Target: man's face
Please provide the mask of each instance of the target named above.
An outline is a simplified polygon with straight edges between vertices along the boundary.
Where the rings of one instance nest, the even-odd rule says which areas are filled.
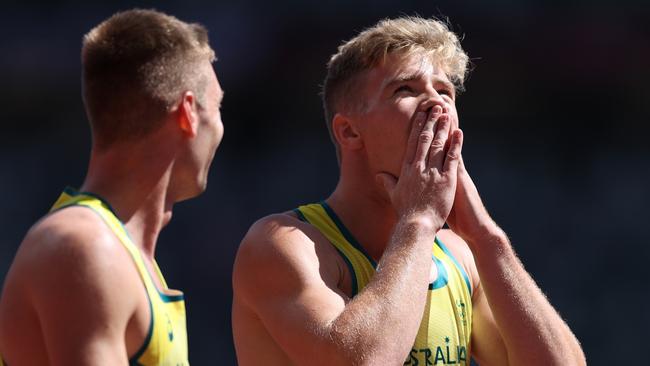
[[[400,172],[409,134],[417,111],[429,112],[435,105],[440,105],[451,121],[453,128],[458,128],[458,119],[455,103],[455,88],[439,65],[431,56],[416,53],[409,56],[397,54],[389,54],[384,63],[368,71],[364,78],[366,84],[361,87],[360,100],[366,101],[363,110],[356,113],[353,118],[357,128],[362,137],[370,168],[372,173],[386,172],[398,177]]]
[[[203,97],[196,97],[192,111],[196,116],[198,123],[195,137],[185,140],[179,160],[175,166],[176,171],[174,180],[177,191],[176,202],[200,195],[206,188],[209,169],[217,148],[222,139],[224,130],[220,112],[220,108],[223,97],[223,92],[210,62],[206,61],[201,66],[203,76],[207,81]]]
[[[223,98],[223,92],[211,64],[205,68],[208,80],[202,105],[200,102],[197,109],[199,120],[199,125],[196,140],[196,151],[199,164],[198,181],[201,191],[205,190],[207,183],[207,178],[210,166],[216,151],[223,137],[224,129],[221,118],[220,109]]]

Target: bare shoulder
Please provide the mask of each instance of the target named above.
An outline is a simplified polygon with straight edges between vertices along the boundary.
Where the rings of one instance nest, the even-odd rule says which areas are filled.
[[[326,239],[316,228],[298,219],[294,214],[289,212],[267,216],[254,223],[246,234],[239,247],[233,270],[233,285],[235,296],[244,296],[252,290],[258,294],[260,285],[276,290],[285,288],[289,291],[293,290],[298,291],[305,282],[314,281],[323,281],[329,284],[336,285],[340,276],[331,246],[327,244]]]
[[[85,207],[68,207],[48,215],[35,224],[29,231],[20,246],[7,276],[0,303],[0,339],[4,347],[15,350],[13,360],[28,356],[18,351],[28,345],[35,347],[33,353],[59,364],[70,364],[71,359],[80,360],[80,355],[100,344],[104,347],[116,347],[111,351],[113,356],[119,357],[115,350],[124,348],[124,335],[128,322],[142,305],[143,286],[133,261],[117,237],[96,213]],[[47,354],[38,344],[47,344]]]
[[[480,282],[480,280],[473,255],[467,243],[459,236],[450,229],[444,229],[439,231],[437,235],[464,269],[470,278],[472,286],[472,293],[474,293]]]
[[[124,251],[119,244],[119,240],[98,214],[86,207],[71,207],[50,213],[31,227],[19,249],[33,261],[50,260],[100,260],[108,255]]]
[[[11,269],[11,279],[21,283],[24,289],[44,294],[49,293],[49,288],[70,287],[91,284],[116,288],[125,282],[132,281],[132,270],[122,270],[134,267],[128,254],[115,235],[104,222],[102,218],[90,209],[85,207],[70,207],[52,213],[37,222],[29,231],[21,244]]]

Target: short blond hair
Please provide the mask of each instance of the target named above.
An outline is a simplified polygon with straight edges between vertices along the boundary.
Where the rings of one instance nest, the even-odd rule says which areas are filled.
[[[361,104],[358,97],[359,91],[355,88],[358,84],[358,78],[363,72],[376,66],[383,62],[388,54],[395,53],[407,55],[418,52],[429,54],[438,62],[458,91],[462,90],[468,68],[468,57],[461,47],[459,39],[446,23],[435,18],[427,19],[419,17],[401,17],[394,19],[384,19],[338,47],[338,52],[332,56],[327,65],[327,75],[323,84],[322,97],[326,121],[332,140],[336,143],[332,133],[331,124],[333,117],[338,111],[350,108],[352,103]]]
[[[133,9],[117,13],[101,23],[84,36],[82,49],[83,85],[84,102],[93,133],[95,147],[100,148],[109,146],[119,140],[137,139],[159,127],[165,115],[178,101],[184,91],[193,91],[197,96],[197,101],[201,104],[208,79],[200,66],[205,61],[214,62],[214,52],[210,47],[206,29],[199,24],[189,24],[169,15],[153,10]]]

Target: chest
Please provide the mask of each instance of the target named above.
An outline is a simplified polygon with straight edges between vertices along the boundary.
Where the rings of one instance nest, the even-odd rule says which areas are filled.
[[[464,271],[460,267],[451,257],[442,252],[435,251],[432,260],[429,276],[429,285],[427,291],[427,298],[422,318],[414,344],[406,360],[404,365],[444,365],[449,364],[468,365],[470,358],[470,344],[472,321],[472,310],[471,295]],[[363,271],[359,271],[353,266],[346,266],[341,269],[343,276],[343,284],[348,283],[345,288],[347,294],[354,295],[350,290],[353,283],[357,283],[359,292],[369,283],[374,273],[374,268],[366,278]]]

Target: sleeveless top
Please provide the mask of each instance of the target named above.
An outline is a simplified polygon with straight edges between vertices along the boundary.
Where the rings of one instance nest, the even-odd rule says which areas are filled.
[[[442,242],[437,237],[432,245],[432,260],[437,269],[438,277],[429,285],[427,300],[422,319],[414,344],[403,365],[443,365],[447,364],[470,365],[470,344],[472,321],[471,285],[465,271]],[[324,202],[314,204],[304,205],[294,210],[300,219],[314,226],[326,237],[344,259],[352,278],[352,297],[356,296],[368,284],[375,272],[376,264],[346,228],[333,210]]]
[[[185,306],[183,292],[169,289],[156,262],[154,262],[156,274],[151,274],[145,265],[144,260],[140,251],[133,242],[123,224],[118,218],[109,204],[100,197],[94,194],[86,192],[78,192],[70,188],[66,188],[50,211],[54,211],[73,206],[83,206],[91,209],[98,214],[119,239],[120,242],[129,253],[139,273],[149,301],[151,317],[149,331],[141,347],[129,361],[130,365],[153,366],[184,366],[189,365],[187,339]],[[157,276],[164,289],[159,290],[156,286],[152,276]],[[115,293],[120,293],[118,288]]]

